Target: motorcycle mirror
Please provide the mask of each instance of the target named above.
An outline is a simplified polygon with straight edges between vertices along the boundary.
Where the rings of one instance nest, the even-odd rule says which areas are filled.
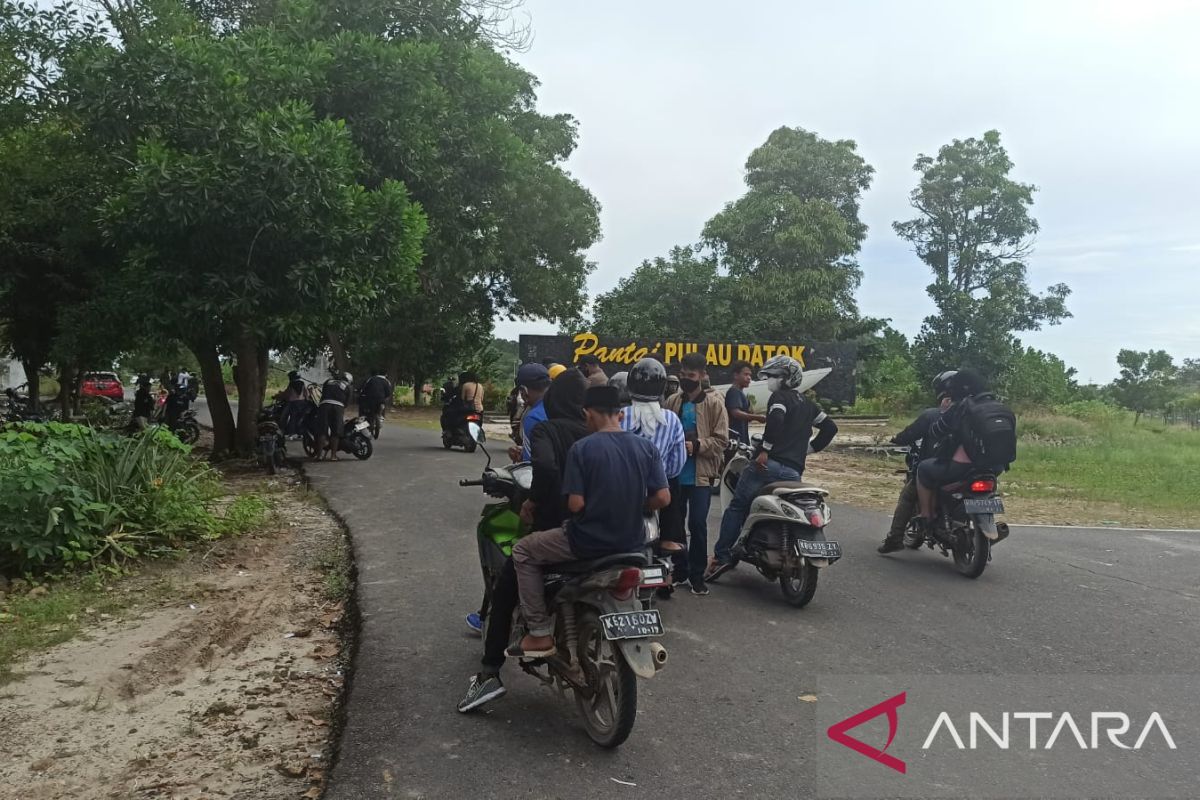
[[[471,437],[474,441],[480,444],[487,443],[486,434],[483,428],[476,423],[472,422],[468,424],[468,430]]]

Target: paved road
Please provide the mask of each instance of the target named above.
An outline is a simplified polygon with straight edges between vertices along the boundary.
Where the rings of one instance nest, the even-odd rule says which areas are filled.
[[[479,798],[550,797],[595,798],[805,797],[814,792],[815,705],[798,698],[817,689],[817,676],[847,674],[1179,674],[1197,673],[1200,539],[1192,535],[1028,528],[1013,533],[980,581],[970,581],[956,574],[947,560],[927,552],[883,558],[873,552],[886,520],[880,515],[835,505],[830,535],[843,542],[847,557],[824,573],[815,601],[803,611],[784,606],[777,588],[744,567],[721,581],[707,598],[684,596],[662,603],[671,662],[656,679],[640,683],[639,721],[629,742],[617,752],[600,751],[587,740],[573,707],[511,666],[505,672],[510,694],[485,715],[463,716],[454,711],[480,656],[480,641],[467,635],[461,618],[479,599],[479,575],[472,529],[484,495],[455,485],[458,477],[477,477],[484,464],[483,453],[444,452],[435,432],[388,426],[372,461],[311,465],[312,481],[351,528],[358,568],[363,627],[340,759],[333,773],[329,798]]]

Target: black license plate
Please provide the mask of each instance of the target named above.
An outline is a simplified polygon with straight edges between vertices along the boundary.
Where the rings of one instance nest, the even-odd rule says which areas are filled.
[[[661,636],[664,632],[660,617],[659,611],[654,609],[646,611],[624,612],[605,614],[600,617],[606,639],[612,640]]]
[[[799,555],[812,558],[820,558],[837,559],[842,556],[842,549],[839,542],[825,541],[816,541],[797,539],[796,544]]]
[[[1001,498],[967,498],[963,500],[964,510],[967,514],[999,514],[1004,513],[1004,507]]]

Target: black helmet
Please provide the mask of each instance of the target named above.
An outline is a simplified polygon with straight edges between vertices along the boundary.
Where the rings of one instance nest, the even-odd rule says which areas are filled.
[[[631,398],[635,401],[651,402],[661,400],[667,381],[667,373],[662,363],[655,359],[647,357],[642,359],[635,364],[629,372],[628,379],[628,387]]]
[[[942,372],[935,377],[932,383],[932,388],[935,394],[939,399],[944,395],[949,394],[950,381],[958,374],[958,370],[948,370]]]
[[[608,385],[616,387],[619,392],[620,400],[623,405],[628,405],[631,401],[628,385],[629,372],[623,371],[615,374],[609,378]]]
[[[964,398],[987,392],[987,386],[981,375],[969,369],[962,369],[952,374],[947,380],[945,389],[956,403]]]

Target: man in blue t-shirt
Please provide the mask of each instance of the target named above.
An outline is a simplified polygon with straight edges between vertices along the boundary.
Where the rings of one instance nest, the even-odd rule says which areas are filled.
[[[587,422],[592,434],[576,442],[569,451],[562,486],[572,518],[561,528],[531,533],[517,542],[512,551],[522,609],[529,632],[520,643],[508,649],[509,656],[538,658],[554,654],[553,629],[545,603],[543,569],[546,565],[574,560],[602,558],[607,555],[639,551],[645,547],[644,514],[667,506],[671,500],[662,463],[655,446],[641,436],[621,430],[620,390],[609,385],[588,388],[585,398]]]
[[[522,365],[517,372],[516,385],[525,406],[525,411],[520,423],[521,439],[519,448],[515,446],[509,449],[510,458],[514,461],[528,462],[531,458],[530,444],[532,440],[532,431],[539,424],[547,420],[547,414],[543,403],[543,399],[551,383],[549,372],[545,366],[531,363]]]
[[[750,413],[750,405],[744,390],[752,383],[752,365],[745,361],[736,361],[732,367],[732,385],[725,395],[725,405],[728,413],[730,430],[736,434],[739,441],[748,444],[750,440],[748,428],[748,422],[765,422],[766,416]]]

